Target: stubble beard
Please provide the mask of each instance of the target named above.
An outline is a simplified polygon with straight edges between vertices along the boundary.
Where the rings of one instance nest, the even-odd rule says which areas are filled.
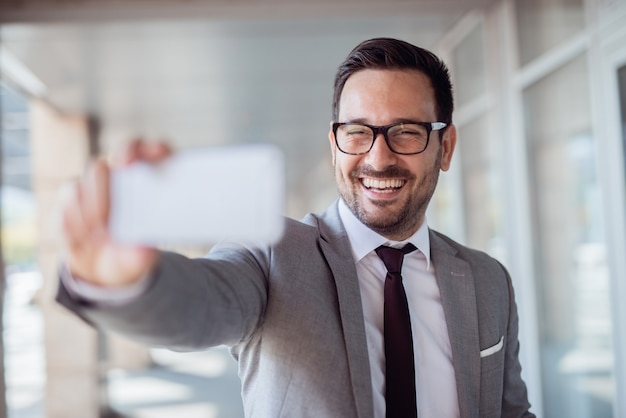
[[[357,190],[362,186],[359,180],[364,174],[372,177],[387,178],[401,177],[406,179],[410,182],[415,180],[415,176],[406,170],[396,167],[391,167],[385,171],[377,172],[369,168],[359,168],[349,173],[348,177],[338,180],[340,194],[344,201],[356,217],[365,225],[382,236],[399,241],[407,238],[417,231],[423,221],[428,205],[437,185],[441,163],[442,154],[440,151],[431,170],[422,178],[417,186],[415,193],[410,194],[400,209],[392,212],[391,210],[384,214],[385,208],[396,203],[387,201],[369,201],[380,210],[375,213],[369,213],[364,209]],[[337,171],[337,176],[341,175]]]

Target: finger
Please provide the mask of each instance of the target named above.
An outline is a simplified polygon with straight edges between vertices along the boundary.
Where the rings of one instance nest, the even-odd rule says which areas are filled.
[[[138,138],[133,140],[128,143],[122,152],[118,160],[120,165],[126,166],[138,161],[143,161],[151,163],[156,163],[161,161],[170,156],[173,152],[171,146],[164,141],[147,141]]]
[[[142,145],[144,141],[140,138],[134,138],[127,144],[116,159],[118,164],[122,166],[126,166],[131,164],[139,159],[139,149]]]
[[[87,229],[82,209],[82,194],[80,184],[73,185],[73,187],[67,199],[63,210],[62,219],[62,227],[64,239],[70,250],[76,249],[84,240],[87,234],[88,229]]]
[[[99,226],[106,227],[108,223],[108,219],[110,207],[110,170],[108,165],[102,160],[96,162],[93,169],[94,171],[92,182],[94,187],[93,194],[94,213],[96,222]]]
[[[143,160],[154,163],[161,161],[166,158],[170,156],[173,152],[171,146],[165,142],[161,141],[159,142],[144,142],[140,144],[139,149],[140,156]]]
[[[82,184],[82,205],[83,215],[86,224],[92,233],[105,230],[108,222],[109,204],[109,169],[107,164],[103,160],[98,160],[91,165],[85,178]]]

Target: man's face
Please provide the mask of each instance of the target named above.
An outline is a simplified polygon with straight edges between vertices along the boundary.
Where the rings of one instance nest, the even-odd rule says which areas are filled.
[[[329,133],[336,179],[341,196],[358,219],[373,230],[390,239],[403,240],[413,234],[423,222],[426,209],[435,188],[440,170],[448,170],[456,141],[456,132],[454,126],[450,126],[443,132],[443,141],[438,140],[442,131],[432,131],[426,151],[415,155],[403,155],[392,153],[381,134],[376,139],[369,153],[358,155],[347,155],[337,149],[333,133]],[[339,101],[339,122],[358,122],[381,126],[408,120],[426,122],[436,122],[436,103],[430,80],[420,72],[409,70],[361,70],[350,76],[346,82]]]

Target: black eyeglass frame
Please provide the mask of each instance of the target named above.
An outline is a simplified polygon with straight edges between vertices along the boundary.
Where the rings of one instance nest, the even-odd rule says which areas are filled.
[[[383,126],[370,125],[362,122],[334,122],[332,125],[332,130],[337,148],[344,154],[353,155],[362,155],[367,153],[371,150],[378,135],[382,133],[387,145],[392,152],[402,155],[415,155],[424,152],[427,148],[429,143],[430,135],[432,131],[444,130],[449,124],[442,122],[429,122],[407,121],[400,122]],[[415,124],[425,127],[427,131],[427,137],[425,146],[421,151],[408,153],[406,152],[399,152],[393,149],[388,137],[388,131],[392,128],[404,124]],[[347,125],[359,125],[364,126],[372,130],[373,135],[370,147],[365,151],[357,153],[345,152],[340,146],[337,137],[337,132],[338,128]]]

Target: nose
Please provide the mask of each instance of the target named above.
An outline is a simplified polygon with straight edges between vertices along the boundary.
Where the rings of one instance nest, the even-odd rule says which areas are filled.
[[[366,162],[376,170],[382,170],[392,165],[396,162],[397,156],[389,147],[382,133],[379,133],[376,137],[372,147],[366,155]]]

